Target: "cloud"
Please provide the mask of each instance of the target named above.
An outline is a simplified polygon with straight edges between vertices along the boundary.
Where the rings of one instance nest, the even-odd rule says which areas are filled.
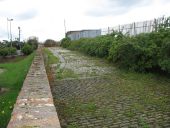
[[[146,5],[151,4],[152,2],[152,0],[148,1],[149,0],[127,0],[129,1],[125,0],[99,0],[102,2],[97,6],[95,6],[85,13],[87,14],[85,15],[97,17],[108,16],[114,16],[127,13],[128,12],[134,8],[140,7]]]
[[[35,18],[38,14],[37,10],[33,9],[29,9],[29,10],[23,13],[17,14],[16,17],[17,20],[27,20]]]
[[[3,30],[5,29],[0,28],[1,32],[0,30],[0,38],[5,39],[7,36],[7,31]]]

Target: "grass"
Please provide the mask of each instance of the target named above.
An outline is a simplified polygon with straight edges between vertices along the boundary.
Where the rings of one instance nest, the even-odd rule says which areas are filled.
[[[77,124],[76,123],[72,123],[68,125],[67,128],[79,128]]]
[[[17,56],[15,57],[11,57],[7,58],[6,56],[6,58],[2,58],[0,59],[0,63],[5,63],[9,62],[7,63],[12,62],[17,62],[24,59],[26,56]]]
[[[139,123],[142,128],[151,128],[149,126],[143,118],[142,117],[139,119]]]
[[[49,49],[48,48],[44,48],[43,51],[44,60],[47,73],[48,78],[50,83],[55,79],[53,73],[53,69],[51,67],[52,64],[58,64],[59,63],[59,59],[51,53]]]
[[[117,75],[115,80],[116,80],[116,83],[120,86],[117,86],[117,88],[120,92],[121,93],[126,95],[130,97],[137,96],[138,96],[139,100],[138,103],[132,105],[132,108],[134,108],[137,110],[145,110],[143,109],[147,106],[152,106],[161,110],[162,111],[167,111],[168,109],[168,105],[167,105],[170,100],[169,99],[169,95],[168,93],[170,89],[170,79],[160,75],[150,74],[143,74],[131,72],[120,71]],[[113,80],[113,77],[112,78]]]
[[[70,69],[65,69],[61,70],[63,69],[59,69],[58,68],[57,73],[56,75],[57,79],[62,80],[60,79],[71,78],[78,78],[78,74],[75,74],[74,71],[73,71]]]
[[[0,75],[0,87],[7,88],[8,90],[8,91],[1,94],[0,95],[0,127],[2,128],[6,128],[7,125],[10,119],[11,113],[17,97],[23,84],[23,82],[25,78],[30,66],[34,56],[34,53],[30,55],[22,60],[16,62],[12,62],[0,64],[0,68],[6,69],[4,70],[6,71],[1,74]]]
[[[163,76],[157,74],[147,73],[139,73],[127,71],[119,69],[115,66],[108,62],[104,59],[93,57],[85,56],[84,58],[83,54],[73,51],[79,57],[83,56],[84,60],[85,59],[93,60],[95,66],[104,67],[113,66],[112,73],[100,77],[107,77],[107,79],[111,81],[111,83],[105,84],[97,84],[96,86],[92,86],[91,90],[96,90],[88,99],[85,99],[89,96],[88,91],[84,97],[79,97],[76,99],[75,97],[71,97],[70,92],[74,95],[74,91],[69,91],[68,97],[69,101],[64,104],[66,105],[61,106],[59,113],[65,120],[75,119],[77,123],[69,124],[67,125],[71,128],[74,127],[78,124],[80,125],[79,121],[79,117],[85,117],[87,115],[91,117],[91,118],[96,117],[113,118],[115,122],[123,119],[130,120],[136,118],[138,122],[142,128],[148,128],[150,124],[147,124],[146,120],[140,117],[143,113],[148,119],[153,118],[157,121],[155,117],[154,113],[166,115],[170,110],[169,106],[170,100],[170,93],[169,95],[170,87],[170,81],[169,77]],[[61,79],[67,78],[75,74],[73,73],[75,72],[69,71],[64,75],[60,74]],[[116,109],[116,105],[122,104],[121,110],[118,111],[119,114],[116,113],[112,110]],[[68,86],[76,86],[76,82],[75,84],[71,84]],[[97,75],[94,70],[93,75]],[[87,102],[82,103],[83,99]],[[118,115],[119,115],[119,118],[114,118]],[[93,98],[93,102],[92,102],[90,98]],[[76,115],[80,115],[77,119]],[[107,103],[107,105],[100,103]],[[79,78],[79,75],[75,76]],[[159,122],[155,122],[160,125]],[[86,86],[85,84],[81,86]],[[64,95],[66,93],[63,91]]]
[[[45,57],[46,61],[45,59],[46,66],[48,66],[48,69],[51,64],[55,64],[59,63],[59,59],[51,53],[49,49],[48,48],[44,48],[43,51],[45,53]]]
[[[56,75],[57,79],[60,79],[58,80],[65,78],[76,78],[79,76],[72,71],[73,70],[67,69],[60,69],[60,64],[59,59],[55,56],[51,52],[48,48],[44,48],[45,58],[45,63],[48,75],[49,78],[52,74],[51,75],[52,71],[49,71],[53,69],[49,66],[53,64],[58,64],[57,66]]]
[[[68,106],[67,105],[65,109],[64,110],[64,111],[67,117],[68,116],[69,117],[75,115],[73,114],[78,113],[82,115],[88,113],[94,114],[94,113],[97,109],[97,108],[96,104],[92,102],[84,103],[79,102],[75,101],[71,101],[73,102]]]

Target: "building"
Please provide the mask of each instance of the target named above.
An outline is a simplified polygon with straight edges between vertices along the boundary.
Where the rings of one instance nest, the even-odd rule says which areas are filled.
[[[100,36],[101,34],[101,29],[96,29],[98,30],[87,30],[73,31],[69,31],[66,33],[66,37],[68,37],[72,40],[77,40],[81,38],[93,38],[97,36]]]

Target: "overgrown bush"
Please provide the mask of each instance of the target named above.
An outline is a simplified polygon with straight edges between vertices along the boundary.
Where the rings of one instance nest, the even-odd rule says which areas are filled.
[[[166,72],[170,73],[170,39],[168,42],[164,42],[160,50],[159,63],[159,65],[163,71],[168,71]]]
[[[22,49],[22,52],[26,55],[28,55],[32,53],[33,51],[33,47],[27,43],[25,43]]]
[[[47,39],[44,43],[44,47],[52,47],[59,46],[59,42],[56,41],[51,39]]]
[[[131,37],[123,35],[122,33],[114,32],[112,34],[98,37],[94,38],[86,38],[74,41],[71,41],[67,39],[66,38],[62,40],[63,47],[73,50],[77,50],[92,56],[104,57],[116,64],[120,67],[125,69],[132,70],[140,72],[146,72],[156,70],[160,71],[159,70],[170,73],[170,28],[160,28],[159,30],[154,32],[148,33],[143,33],[136,36]]]
[[[32,45],[33,50],[36,50],[38,47],[38,38],[36,37],[31,37],[27,40],[26,44],[27,42],[31,47]]]
[[[64,38],[61,40],[61,46],[65,48],[66,48],[70,45],[71,41],[72,40],[68,37]]]
[[[10,55],[15,55],[16,53],[16,48],[14,47],[10,48],[12,47],[3,47],[5,48],[1,48],[0,51],[0,56],[4,56],[3,57]]]
[[[92,56],[105,57],[107,57],[108,56],[110,47],[112,43],[113,37],[109,35],[105,36],[102,36],[94,38],[83,38],[79,40],[73,41],[71,41],[70,45],[67,47],[72,50],[77,50],[81,52],[85,53]]]

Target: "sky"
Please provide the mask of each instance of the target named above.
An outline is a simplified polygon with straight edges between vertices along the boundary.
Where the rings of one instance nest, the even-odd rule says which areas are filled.
[[[66,26],[66,31],[70,31],[86,29],[100,29],[109,27],[113,27],[118,25],[125,24],[138,21],[149,20],[163,16],[170,16],[170,0],[0,0],[0,40],[4,40],[8,39],[9,22],[7,22],[7,18],[12,19],[11,26],[12,35],[13,39],[18,37],[18,26],[22,27],[21,28],[21,40],[24,40],[31,36],[35,36],[39,38],[39,40],[43,42],[47,39],[61,40],[65,36],[64,19]]]

